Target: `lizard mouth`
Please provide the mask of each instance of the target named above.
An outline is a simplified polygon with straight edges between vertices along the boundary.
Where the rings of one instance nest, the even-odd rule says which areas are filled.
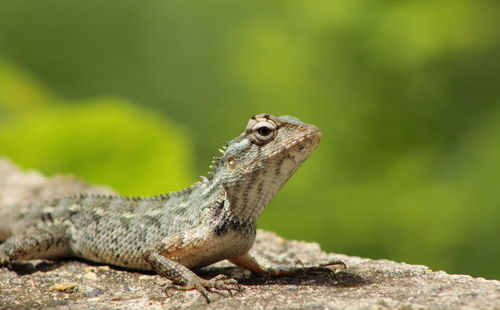
[[[307,132],[300,136],[290,141],[285,147],[288,151],[289,150],[293,148],[297,148],[300,151],[304,150],[307,146],[313,146],[313,147],[310,151],[312,152],[317,146],[319,143],[321,139],[321,132],[317,127],[309,126],[311,127]]]
[[[317,147],[321,139],[321,131],[315,126],[312,125],[307,128],[304,127],[303,134],[293,139],[283,146],[271,156],[275,158],[280,156],[284,153],[286,154],[285,158],[293,162],[297,169],[309,156]]]
[[[298,138],[291,141],[290,143],[290,147],[294,147],[293,146],[298,144],[299,146],[305,144],[313,142],[315,142],[319,143],[319,142],[321,138],[321,132],[318,130],[316,130],[310,133],[307,133],[303,135]]]

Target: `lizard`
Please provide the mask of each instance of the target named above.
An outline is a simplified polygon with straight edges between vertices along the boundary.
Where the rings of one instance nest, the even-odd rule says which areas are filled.
[[[257,220],[261,212],[271,199],[318,146],[322,134],[316,126],[307,124],[292,116],[277,117],[267,114],[257,114],[249,120],[244,132],[220,149],[222,156],[215,157],[208,176],[186,189],[175,193],[144,197],[130,197],[100,194],[80,194],[8,208],[0,211],[0,240],[5,240],[0,245],[0,265],[12,266],[12,262],[35,259],[51,259],[67,257],[79,257],[90,261],[118,266],[129,269],[153,271],[172,282],[172,287],[182,290],[198,290],[209,303],[209,292],[227,295],[240,288],[237,281],[222,274],[210,279],[203,279],[190,269],[206,266],[225,259],[256,274],[280,276],[311,272],[332,272],[331,265],[346,265],[340,261],[332,261],[314,266],[276,266],[265,259],[249,252],[255,240]]]

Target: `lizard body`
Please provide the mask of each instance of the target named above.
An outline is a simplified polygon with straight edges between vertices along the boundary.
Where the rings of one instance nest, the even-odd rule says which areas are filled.
[[[248,253],[255,240],[257,218],[272,197],[318,146],[321,134],[317,126],[306,124],[291,116],[275,117],[263,113],[251,118],[244,132],[225,146],[221,157],[216,158],[209,178],[204,178],[189,188],[174,194],[140,198],[131,198],[109,195],[91,195],[83,194],[20,206],[0,212],[0,240],[6,240],[0,246],[0,266],[14,261],[44,258],[79,257],[101,263],[142,270],[153,270],[175,283],[179,289],[197,289],[209,301],[207,295],[209,290],[230,290],[237,287],[237,281],[221,276],[206,280],[199,277],[189,269],[205,266],[226,259],[253,272],[278,276],[307,271],[331,271],[326,265],[343,263],[333,262],[320,266],[301,267],[273,266],[266,261]]]

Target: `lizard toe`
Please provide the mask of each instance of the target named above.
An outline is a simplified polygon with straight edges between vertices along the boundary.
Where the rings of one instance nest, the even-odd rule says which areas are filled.
[[[218,275],[210,280],[206,280],[205,285],[207,287],[219,290],[223,290],[228,291],[232,296],[232,292],[231,290],[239,291],[241,289],[237,280],[228,277],[224,275]]]
[[[4,266],[9,264],[10,263],[10,259],[8,255],[2,251],[0,251],[0,266]]]
[[[339,260],[332,260],[326,263],[320,264],[319,267],[339,266],[342,270],[346,270],[347,268],[346,264],[343,261]]]
[[[237,291],[241,291],[239,283],[234,279],[229,278],[224,275],[219,275],[209,280],[201,279],[202,278],[195,279],[183,285],[175,284],[169,286],[164,290],[172,289],[185,291],[190,290],[197,290],[205,299],[209,303],[211,302],[209,298],[209,293],[214,293],[226,297],[233,296],[232,290]]]
[[[334,276],[338,269],[345,270],[346,270],[346,266],[344,262],[336,260],[335,261],[331,261],[327,263],[320,264],[316,266],[301,267],[303,273],[313,272],[322,273],[320,272],[328,273]]]

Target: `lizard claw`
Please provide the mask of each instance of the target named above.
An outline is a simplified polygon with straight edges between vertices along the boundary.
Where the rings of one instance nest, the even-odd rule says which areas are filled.
[[[229,278],[224,275],[219,275],[209,280],[198,278],[191,281],[184,285],[173,285],[167,288],[172,288],[178,290],[197,290],[205,299],[209,303],[211,302],[208,296],[210,292],[211,293],[215,293],[225,297],[233,296],[232,290],[241,291],[241,288],[238,282],[234,279]]]

